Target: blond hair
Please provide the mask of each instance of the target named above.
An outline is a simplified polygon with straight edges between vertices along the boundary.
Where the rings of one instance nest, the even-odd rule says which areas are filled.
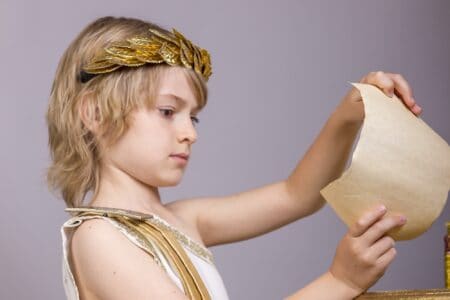
[[[46,119],[48,127],[49,145],[52,162],[47,171],[47,181],[50,189],[59,192],[69,208],[81,206],[86,195],[90,191],[97,193],[100,176],[100,159],[102,155],[99,145],[98,136],[103,137],[109,145],[118,140],[130,126],[129,112],[142,105],[151,106],[163,74],[170,66],[164,64],[152,65],[148,64],[137,68],[124,67],[109,74],[99,75],[82,84],[79,77],[82,66],[109,44],[139,35],[150,36],[149,28],[157,29],[170,35],[168,31],[154,24],[133,18],[103,17],[91,23],[77,36],[64,53],[57,68],[51,91]],[[206,105],[207,91],[204,79],[191,69],[183,68],[192,89],[201,108]],[[80,116],[80,106],[84,100],[91,119],[95,117],[101,130],[97,137],[84,124]]]

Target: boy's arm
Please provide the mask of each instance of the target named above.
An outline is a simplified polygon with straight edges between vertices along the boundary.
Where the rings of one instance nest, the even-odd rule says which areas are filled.
[[[360,291],[351,288],[345,284],[341,281],[337,279],[328,271],[300,290],[289,296],[284,300],[300,300],[298,299],[307,300],[327,300],[331,299],[338,300],[349,300],[354,298],[360,294]]]
[[[345,165],[348,154],[358,130],[358,126],[351,127],[349,131],[341,125],[337,114],[333,114],[303,158],[289,177],[285,180],[233,195],[221,197],[194,199],[175,202],[171,205],[175,210],[180,209],[191,211],[192,217],[197,217],[197,225],[204,243],[209,246],[238,241],[248,239],[269,232],[315,212],[323,206],[324,202],[318,191],[328,182],[339,175]]]
[[[150,255],[132,243],[108,221],[100,219],[84,220],[74,234],[71,243],[71,256],[73,264],[72,270],[80,292],[80,299],[105,299],[112,300],[135,299],[161,299],[188,300],[188,298],[163,269],[156,262]]]
[[[396,256],[395,241],[390,237],[385,234],[391,230],[403,226],[406,222],[406,217],[399,215],[386,216],[387,209],[383,206],[379,206],[365,212],[355,223],[350,226],[348,231],[341,240],[336,250],[335,256],[331,265],[328,271],[320,277],[287,298],[287,300],[294,300],[298,299],[307,300],[313,300],[330,299],[343,300],[352,299],[365,291],[380,279]]]
[[[364,111],[359,90],[352,88],[328,120],[318,136],[307,152],[287,179],[278,182],[230,196],[195,199],[173,202],[169,206],[197,224],[200,233],[205,244],[209,246],[248,239],[268,232],[315,212],[324,205],[324,200],[321,196],[319,191],[331,181],[339,176],[344,168],[352,145],[364,118]],[[397,93],[414,113],[419,114],[420,110],[411,95],[410,87],[400,75],[378,72],[369,74],[360,82],[373,84],[381,89],[387,94]]]

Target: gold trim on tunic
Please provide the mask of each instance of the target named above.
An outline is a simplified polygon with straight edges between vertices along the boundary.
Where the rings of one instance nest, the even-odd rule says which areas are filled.
[[[159,226],[163,227],[167,230],[171,231],[174,236],[184,245],[191,251],[204,260],[209,263],[213,265],[214,263],[213,256],[210,250],[205,247],[192,239],[188,236],[157,215],[155,214],[148,214],[130,210],[114,208],[104,207],[79,207],[77,208],[67,208],[64,210],[71,213],[92,212],[97,212],[102,213],[103,216],[118,216],[116,215],[125,216],[140,220],[146,220]]]
[[[173,227],[168,223],[161,219],[155,218],[155,215],[149,215],[141,213],[118,209],[85,207],[67,208],[66,211],[76,213],[76,217],[97,216],[108,217],[122,224],[124,229],[128,231],[134,232],[134,236],[148,248],[152,246],[151,241],[155,243],[174,268],[178,271],[185,293],[190,299],[207,300],[211,299],[208,291],[202,279],[188,256],[181,245]]]

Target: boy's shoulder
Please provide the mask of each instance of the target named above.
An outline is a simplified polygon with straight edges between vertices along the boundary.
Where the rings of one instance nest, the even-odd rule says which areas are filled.
[[[103,239],[108,239],[108,237],[116,237],[120,236],[115,228],[107,221],[100,217],[96,218],[92,218],[84,219],[83,220],[78,227],[74,232],[72,239],[72,243],[81,242],[81,244],[86,244],[87,246],[91,243],[96,241],[100,241]]]
[[[153,258],[147,253],[135,245],[110,222],[102,218],[93,218],[84,220],[73,233],[71,245],[71,256],[74,267],[74,274],[82,294],[91,291],[108,299],[119,298],[118,294],[125,297],[133,290],[137,298],[150,295],[159,296],[170,291],[174,292],[176,287]],[[148,287],[148,282],[158,282],[166,288],[158,291],[157,286]]]
[[[107,270],[124,263],[132,263],[133,258],[138,257],[147,259],[148,255],[133,243],[124,232],[120,231],[115,225],[106,218],[99,217],[97,218],[88,218],[83,220],[73,233],[71,239],[70,247],[72,259],[77,270],[83,270],[83,274],[96,274],[95,270]]]

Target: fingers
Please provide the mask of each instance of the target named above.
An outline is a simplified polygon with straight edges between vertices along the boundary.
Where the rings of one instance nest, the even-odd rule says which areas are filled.
[[[388,266],[392,261],[396,255],[397,252],[395,248],[394,249],[395,242],[392,238],[388,236],[384,236],[368,249],[366,256],[366,260],[371,265],[383,275],[384,272]]]
[[[409,85],[402,75],[398,74],[389,73],[385,73],[385,76],[391,78],[395,86],[395,90],[399,93],[401,97],[407,106],[411,108],[415,105],[415,101],[412,96],[412,91]]]
[[[390,216],[381,219],[367,230],[362,236],[363,239],[367,246],[373,244],[382,237],[390,230],[394,228],[405,224],[407,219],[403,216]]]
[[[390,248],[387,252],[382,255],[377,261],[378,268],[381,270],[385,270],[393,260],[395,257],[397,253],[396,249],[394,248]]]
[[[376,260],[383,255],[388,251],[395,246],[395,242],[394,239],[388,236],[384,236],[369,248],[369,255],[375,258],[375,260]]]
[[[412,90],[410,86],[403,76],[399,74],[390,73],[386,73],[381,71],[371,72],[368,75],[361,79],[361,83],[367,83],[372,84],[383,90],[384,93],[390,97],[396,94],[415,115],[419,115],[422,111],[422,109],[416,102],[412,94]]]
[[[379,72],[370,72],[365,78],[366,82],[374,85],[383,90],[386,95],[390,97],[394,96],[395,88],[395,83],[393,79],[388,76],[387,75],[387,74],[381,71],[377,71]]]
[[[421,113],[422,109],[416,102],[414,98],[413,97],[411,88],[407,82],[402,75],[398,74],[388,73],[385,74],[394,80],[395,86],[395,91],[396,89],[398,95],[409,108],[413,113],[417,115]]]
[[[384,206],[380,206],[375,209],[371,210],[366,213],[354,224],[349,228],[349,233],[352,237],[356,237],[360,236],[371,226],[383,216],[386,212],[386,207]]]

